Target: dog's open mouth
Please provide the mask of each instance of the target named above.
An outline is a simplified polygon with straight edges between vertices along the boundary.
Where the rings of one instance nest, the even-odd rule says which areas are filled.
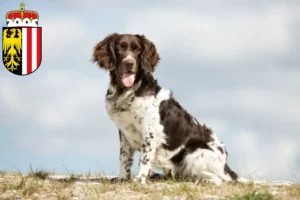
[[[135,73],[129,72],[124,72],[126,73],[122,73],[120,74],[121,78],[122,81],[125,87],[129,87],[128,88],[133,86],[135,79]]]

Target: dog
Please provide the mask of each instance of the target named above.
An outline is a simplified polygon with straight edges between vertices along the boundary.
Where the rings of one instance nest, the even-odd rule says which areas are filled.
[[[214,132],[204,124],[202,125],[179,104],[173,96],[171,91],[160,86],[152,74],[160,59],[159,55],[153,42],[149,41],[144,35],[122,34],[114,33],[109,35],[97,44],[95,45],[93,54],[92,61],[97,63],[100,68],[109,72],[110,77],[110,81],[105,100],[105,106],[108,114],[119,130],[120,148],[120,172],[119,179],[124,180],[132,179],[131,167],[133,162],[133,156],[134,152],[139,151],[140,153],[138,173],[133,180],[145,185],[150,173],[156,169],[163,170],[164,174],[172,177],[176,179],[180,178],[196,180],[209,181],[218,185],[225,181],[237,180],[238,176],[235,172],[231,170],[227,163],[227,158],[228,154],[223,143],[219,141]]]

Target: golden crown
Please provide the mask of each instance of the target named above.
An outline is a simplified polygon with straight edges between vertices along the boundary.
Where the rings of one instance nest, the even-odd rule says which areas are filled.
[[[18,10],[10,11],[6,13],[6,17],[7,23],[8,25],[11,20],[13,24],[14,23],[19,21],[17,20],[21,20],[22,23],[25,20],[29,20],[29,21],[31,24],[33,20],[37,21],[39,18],[39,16],[37,12],[28,10],[25,10],[25,4],[22,2],[20,5],[20,9]]]

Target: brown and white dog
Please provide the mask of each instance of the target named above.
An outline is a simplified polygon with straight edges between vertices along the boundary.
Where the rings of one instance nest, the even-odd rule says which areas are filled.
[[[227,164],[227,157],[228,155],[222,142],[220,142],[212,130],[204,125],[202,125],[182,107],[175,99],[170,90],[162,88],[153,77],[152,74],[160,58],[157,52],[155,45],[142,35],[120,34],[115,33],[108,36],[102,41],[95,46],[92,60],[98,64],[101,68],[110,72],[110,84],[106,96],[106,109],[110,117],[114,122],[119,130],[120,142],[120,179],[131,179],[131,168],[133,160],[133,155],[135,151],[140,151],[139,167],[139,171],[134,180],[145,184],[150,171],[154,169],[162,169],[166,174],[170,174],[174,178],[187,178],[211,181],[219,185],[224,181],[238,180],[237,174],[231,170]]]

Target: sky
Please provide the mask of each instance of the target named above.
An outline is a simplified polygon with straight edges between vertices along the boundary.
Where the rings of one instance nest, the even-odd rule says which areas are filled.
[[[119,175],[119,142],[117,129],[106,113],[104,101],[105,93],[109,83],[108,73],[100,69],[90,61],[94,46],[108,35],[115,32],[122,33],[144,34],[148,39],[154,42],[160,55],[161,60],[154,74],[161,86],[172,90],[176,99],[201,123],[211,127],[220,139],[224,142],[229,153],[229,165],[242,177],[272,181],[279,180],[300,181],[300,57],[300,1],[231,0],[226,1],[218,0],[207,1],[193,0],[137,1],[67,0],[26,0],[26,10],[36,10],[40,14],[39,24],[42,28],[42,62],[39,69],[31,75],[21,77],[8,72],[3,65],[0,69],[0,170],[4,170],[28,172],[30,164],[35,168],[64,173],[104,173],[110,175]],[[0,1],[0,26],[6,27],[5,13],[9,11],[19,9],[20,0]],[[136,163],[133,170],[137,171]]]

